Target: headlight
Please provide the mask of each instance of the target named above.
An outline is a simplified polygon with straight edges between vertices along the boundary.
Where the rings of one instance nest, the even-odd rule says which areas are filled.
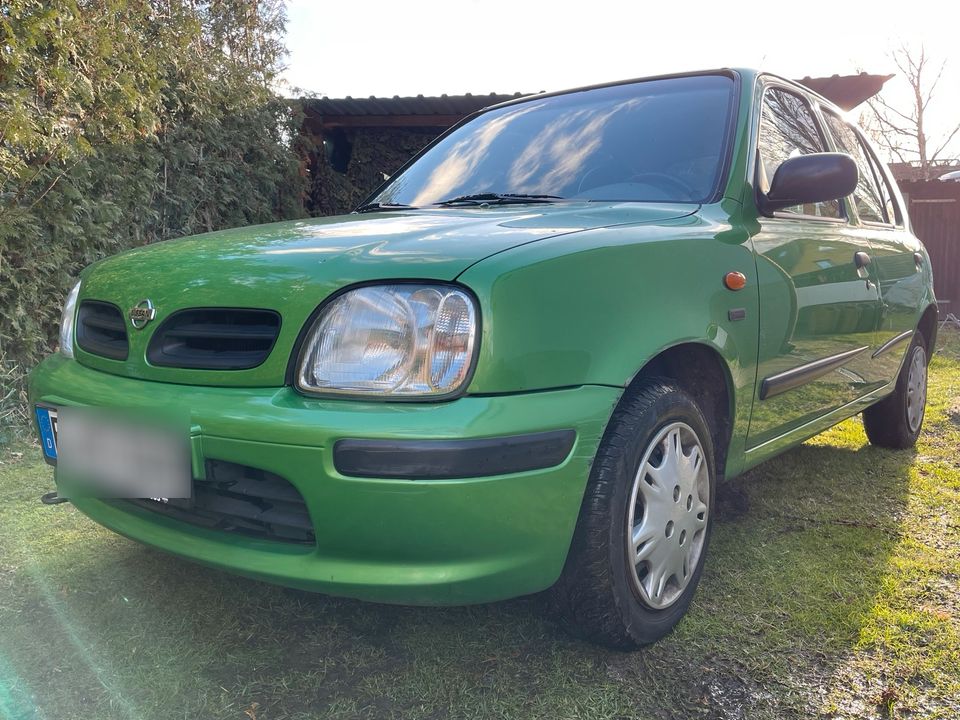
[[[61,315],[59,341],[59,350],[62,355],[68,358],[74,358],[73,345],[76,311],[76,305],[81,283],[78,281],[73,287],[66,298]]]
[[[298,389],[310,393],[405,397],[433,397],[450,395],[460,390],[468,379],[472,365],[477,330],[476,309],[472,297],[461,289],[447,285],[394,284],[362,287],[345,292],[325,306],[307,334],[299,360],[297,379]]]

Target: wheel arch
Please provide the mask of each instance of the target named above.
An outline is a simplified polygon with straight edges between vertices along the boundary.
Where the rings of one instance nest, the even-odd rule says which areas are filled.
[[[664,349],[648,360],[633,377],[627,387],[628,392],[642,381],[652,377],[666,378],[674,381],[683,389],[691,393],[708,417],[716,456],[718,480],[723,478],[730,449],[734,426],[736,397],[735,388],[729,365],[717,349],[703,342],[690,341],[680,343]]]
[[[917,331],[923,336],[926,347],[928,364],[934,352],[936,343],[938,327],[938,307],[936,303],[932,303],[923,312],[917,325]]]

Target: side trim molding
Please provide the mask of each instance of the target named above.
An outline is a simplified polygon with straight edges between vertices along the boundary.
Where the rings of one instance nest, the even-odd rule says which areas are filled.
[[[911,339],[914,334],[915,330],[908,330],[892,338],[883,344],[872,354],[871,358],[876,358],[891,350],[896,346],[905,341]]]
[[[844,365],[847,361],[868,350],[868,345],[859,348],[823,358],[768,377],[762,381],[759,396],[762,401],[810,382]]]
[[[342,439],[335,443],[333,451],[334,465],[338,472],[347,476],[388,479],[431,480],[472,478],[523,472],[548,468],[561,464],[568,457],[576,438],[576,432],[572,429],[511,436],[462,440]]]

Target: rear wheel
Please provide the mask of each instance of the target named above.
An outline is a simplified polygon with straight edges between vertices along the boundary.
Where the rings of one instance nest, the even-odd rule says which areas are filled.
[[[578,523],[564,571],[553,592],[562,622],[574,633],[614,647],[629,648],[651,643],[668,634],[686,612],[699,580],[710,536],[715,484],[714,453],[708,423],[691,396],[668,380],[650,379],[628,393],[612,417],[600,447],[585,494]]]
[[[905,449],[913,446],[920,434],[925,411],[927,388],[927,355],[923,336],[916,332],[897,380],[895,390],[888,397],[863,411],[863,421],[867,436],[871,443],[878,446],[896,449]]]

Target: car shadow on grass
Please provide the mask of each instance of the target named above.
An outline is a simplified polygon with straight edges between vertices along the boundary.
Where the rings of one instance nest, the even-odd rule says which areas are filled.
[[[610,651],[571,637],[550,619],[541,595],[488,605],[453,608],[395,607],[334,598],[274,586],[199,567],[114,536],[66,508],[55,524],[36,522],[37,532],[56,534],[57,553],[33,553],[14,573],[4,614],[18,622],[0,643],[0,671],[18,679],[10,696],[46,717],[171,717],[225,718],[408,717],[807,717],[822,705],[832,676],[857,643],[861,625],[890,569],[889,556],[899,539],[913,454],[881,451],[864,445],[859,424],[847,423],[823,438],[798,448],[727,484],[720,492],[714,536],[701,586],[690,612],[672,636],[635,654]]]
[[[903,535],[911,472],[917,453],[882,451],[848,435],[863,436],[859,422],[850,421],[827,435],[845,444],[835,447],[823,436],[763,465],[726,485],[718,495],[717,525],[709,564],[690,621],[677,632],[680,644],[686,639],[710,646],[721,665],[738,669],[731,675],[744,696],[762,698],[773,686],[781,697],[798,696],[798,716],[806,716],[824,700],[825,686],[859,641],[862,628],[892,570],[891,558]]]

